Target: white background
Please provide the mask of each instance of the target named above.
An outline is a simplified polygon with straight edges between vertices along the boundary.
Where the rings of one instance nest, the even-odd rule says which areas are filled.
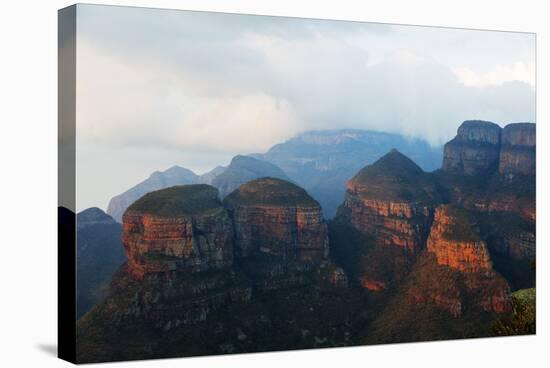
[[[57,9],[72,4],[68,1],[39,0],[15,1],[2,1],[0,25],[0,160],[0,365],[4,367],[53,367],[70,365],[55,358],[56,344],[56,303],[57,129]],[[206,0],[104,1],[111,4],[292,16],[490,29],[537,32],[537,57],[538,215],[537,228],[538,332],[536,337],[519,337],[317,350],[218,357],[164,360],[111,364],[111,366],[204,367],[215,365],[247,367],[331,367],[343,365],[429,367],[537,367],[550,365],[549,287],[548,256],[549,239],[547,206],[548,168],[549,147],[544,144],[550,137],[546,121],[550,99],[547,91],[550,62],[549,51],[550,27],[544,1],[466,0],[445,1],[437,0],[336,1],[274,0]]]

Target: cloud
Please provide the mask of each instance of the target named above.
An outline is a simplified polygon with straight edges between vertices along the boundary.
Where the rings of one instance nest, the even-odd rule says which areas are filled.
[[[201,172],[218,164],[225,164],[236,153],[262,152],[302,131],[316,129],[358,128],[394,132],[424,138],[433,144],[441,144],[452,137],[462,120],[483,119],[503,123],[535,120],[534,59],[534,36],[524,34],[328,21],[115,7],[79,5],[77,61],[77,138],[86,148],[88,172],[82,174],[89,188],[81,190],[92,198],[99,185],[89,178],[103,177],[101,170],[113,176],[114,185],[106,181],[101,193],[117,194],[117,189],[138,177],[146,177],[155,165],[159,169],[178,164]],[[159,158],[144,164],[144,159],[155,155]],[[91,163],[101,157],[101,165]]]
[[[536,82],[535,64],[533,63],[528,64],[523,62],[517,62],[511,65],[497,65],[491,70],[485,73],[476,72],[466,67],[460,67],[452,68],[453,71],[464,85],[474,87],[478,87],[497,86],[507,82],[520,81],[528,84],[534,87]]]

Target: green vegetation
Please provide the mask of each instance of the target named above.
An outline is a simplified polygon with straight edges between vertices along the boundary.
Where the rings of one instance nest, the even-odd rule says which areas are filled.
[[[155,215],[165,217],[193,215],[214,213],[222,208],[221,203],[218,198],[218,193],[217,189],[211,186],[202,184],[196,185],[187,185],[175,186],[160,190],[148,193],[136,201],[127,209],[126,213],[141,213]]]
[[[452,219],[450,223],[445,228],[444,237],[449,240],[469,242],[474,242],[481,241],[479,234],[473,230],[468,212],[463,208],[452,205],[446,205],[444,209],[446,216]]]
[[[512,311],[508,313],[497,321],[493,327],[494,335],[501,336],[536,334],[536,288],[531,288],[529,289],[523,289],[512,293]]]
[[[485,337],[490,335],[490,327],[494,320],[494,315],[483,311],[478,307],[464,308],[460,317],[452,317],[449,312],[429,301],[431,296],[438,296],[450,300],[461,300],[466,307],[478,296],[464,294],[464,277],[460,272],[447,267],[438,265],[431,253],[425,251],[417,257],[417,261],[403,283],[390,295],[387,303],[382,306],[379,313],[364,333],[362,343],[371,344],[439,340],[462,338]],[[429,299],[426,301],[417,301],[417,297]]]
[[[244,184],[227,196],[224,202],[231,207],[242,205],[258,205],[281,206],[295,206],[318,207],[319,203],[307,194],[305,190],[294,184],[284,180],[267,177],[250,181]]]
[[[373,164],[365,167],[356,174],[352,180],[360,185],[365,185],[361,189],[361,196],[380,200],[413,201],[430,203],[439,201],[439,195],[438,190],[431,174],[425,172],[410,159],[396,150],[392,150]]]

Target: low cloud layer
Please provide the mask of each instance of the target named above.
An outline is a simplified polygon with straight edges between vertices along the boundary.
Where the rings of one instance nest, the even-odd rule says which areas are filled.
[[[440,144],[453,136],[459,123],[467,119],[486,119],[502,124],[519,121],[535,121],[534,61],[535,41],[533,34],[525,34],[313,20],[97,6],[80,6],[78,24],[78,95],[77,107],[78,137],[93,157],[93,151],[132,156],[131,152],[146,149],[163,157],[159,170],[177,163],[198,171],[205,170],[213,158],[228,160],[233,154],[262,151],[302,131],[313,129],[357,128],[395,132],[426,139],[433,144]],[[115,195],[117,190],[140,175],[146,176],[152,165],[137,165],[127,176],[117,160],[83,168],[80,175],[88,181],[102,170],[119,174],[105,185],[102,196]],[[81,183],[83,190],[82,203],[104,206],[108,198],[101,199]],[[177,161],[186,156],[187,162]]]

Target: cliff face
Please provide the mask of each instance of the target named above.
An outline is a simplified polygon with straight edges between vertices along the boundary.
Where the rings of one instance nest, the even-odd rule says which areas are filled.
[[[401,247],[412,252],[418,251],[422,246],[429,230],[433,214],[433,203],[437,202],[439,195],[431,178],[427,175],[413,162],[405,156],[394,150],[383,157],[372,165],[366,167],[353,177],[347,184],[347,189],[344,202],[339,211],[339,215],[346,218],[356,229],[374,236],[378,244]]]
[[[534,123],[516,123],[507,125],[503,129],[494,123],[482,121],[465,121],[458,129],[456,137],[445,145],[444,150],[443,170],[451,173],[471,175],[486,174],[497,172],[512,180],[516,174],[535,175],[536,161],[535,155],[536,137],[536,129]]]
[[[320,206],[302,189],[288,182],[273,178],[262,178],[244,184],[226,198],[224,203],[231,213],[235,231],[235,250],[236,256],[243,259],[241,264],[259,279],[262,288],[276,288],[283,284],[303,281],[300,273],[314,270],[328,256],[328,243],[327,226],[323,218]]]
[[[156,328],[166,331],[181,325],[195,324],[204,321],[210,313],[231,302],[247,302],[251,296],[251,290],[246,281],[233,270],[233,230],[231,220],[218,198],[217,189],[207,185],[187,185],[172,187],[148,193],[130,206],[124,214],[122,242],[129,260],[113,279],[107,302],[100,306],[102,313],[111,315],[119,321],[134,319],[140,323],[148,323]]]
[[[122,239],[128,258],[128,271],[140,279],[147,273],[178,271],[197,272],[223,269],[231,266],[233,258],[233,234],[231,221],[226,211],[217,199],[217,190],[206,185],[194,185],[169,188],[165,190],[151,193],[133,204],[123,216],[123,234]],[[166,211],[162,208],[147,208],[147,202],[162,201],[162,196],[169,196],[169,201],[179,197],[180,203],[166,202],[165,207],[174,206],[173,210]],[[205,203],[193,203],[185,197],[191,195],[202,199]]]
[[[499,159],[501,136],[501,128],[496,124],[490,122],[480,121],[465,121],[458,129],[457,136],[444,146],[443,170],[456,173],[463,173],[469,175],[479,174],[497,168]]]
[[[403,280],[412,265],[417,254],[423,249],[433,217],[433,207],[439,200],[439,194],[433,180],[408,158],[397,151],[393,150],[373,164],[359,171],[348,183],[344,202],[339,209],[333,227],[342,233],[341,241],[336,241],[338,247],[346,247],[345,235],[355,230],[367,238],[363,239],[358,234],[353,257],[343,256],[348,259],[354,275],[362,287],[374,292],[396,286]],[[342,253],[340,249],[336,249],[337,255]]]
[[[478,272],[482,273],[487,272],[492,269],[490,261],[489,252],[487,246],[471,228],[465,211],[456,207],[449,205],[439,207],[435,210],[434,221],[427,242],[427,250],[435,255],[437,263],[467,273]]]
[[[472,227],[471,220],[465,210],[452,205],[442,205],[436,209],[433,223],[427,243],[427,252],[433,256],[426,255],[428,262],[433,262],[439,266],[425,266],[431,270],[432,277],[436,277],[439,273],[442,277],[438,286],[426,285],[425,291],[418,290],[415,294],[415,301],[430,301],[449,312],[454,317],[460,317],[464,310],[470,308],[480,308],[485,311],[501,313],[510,310],[509,287],[505,280],[493,270],[487,245],[479,236],[476,230]],[[450,276],[454,281],[446,286],[441,282]],[[427,270],[418,270],[419,274]]]
[[[205,185],[178,186],[149,193],[134,203],[125,213],[123,241],[129,260],[114,277],[107,298],[77,323],[77,353],[79,362],[94,362],[115,359],[128,359],[273,350],[278,349],[323,347],[350,342],[354,321],[365,322],[359,295],[350,290],[346,272],[328,259],[327,226],[323,219],[320,206],[302,189],[284,180],[265,178],[247,183],[226,198],[224,208],[220,202],[215,188]]]
[[[502,145],[500,153],[499,172],[511,178],[516,174],[535,175],[536,165],[536,154],[535,150],[536,142],[536,131],[535,124],[529,123],[518,123],[516,124],[510,124],[505,127],[502,132]]]

